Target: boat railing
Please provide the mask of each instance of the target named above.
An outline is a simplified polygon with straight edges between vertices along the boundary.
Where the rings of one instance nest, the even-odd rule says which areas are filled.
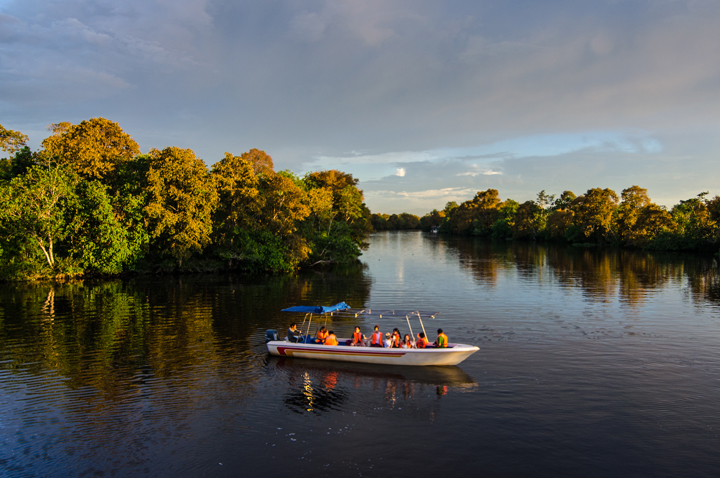
[[[410,335],[414,340],[415,336],[410,322],[410,318],[417,318],[424,334],[427,339],[428,335],[424,327],[423,318],[428,319],[433,319],[441,312],[434,312],[409,309],[392,309],[348,308],[336,309],[324,313],[310,312],[306,312],[300,328],[302,343],[312,343],[314,340],[310,333],[314,315],[324,318],[324,326],[327,327],[328,320],[330,320],[334,317],[355,318],[372,319],[385,319],[392,318],[405,319],[410,332]],[[321,319],[316,319],[316,332],[320,325]],[[291,308],[284,311],[296,311]]]

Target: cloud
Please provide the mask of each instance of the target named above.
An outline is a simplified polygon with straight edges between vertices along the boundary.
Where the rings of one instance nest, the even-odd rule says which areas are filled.
[[[470,172],[458,173],[457,176],[469,176],[488,175],[498,175],[502,174],[502,172],[496,171],[472,171]]]
[[[720,39],[720,3],[708,0],[660,2],[577,2],[565,0],[538,3],[459,0],[450,4],[432,0],[338,0],[253,2],[224,0],[130,1],[94,0],[13,0],[0,3],[0,101],[7,126],[22,125],[34,131],[53,121],[77,121],[101,114],[117,121],[147,149],[172,145],[191,147],[211,164],[229,150],[239,153],[258,146],[272,155],[278,168],[296,170],[339,168],[359,176],[368,195],[382,191],[479,190],[492,186],[529,199],[540,189],[585,187],[592,170],[595,184],[620,184],[642,164],[659,184],[680,195],[680,182],[715,177],[720,167],[706,160],[720,153],[714,137],[720,124],[720,58],[715,51]],[[694,160],[705,165],[704,176],[690,176],[685,166]],[[407,207],[426,207],[423,199],[407,196]]]
[[[398,168],[396,173],[395,175],[399,177],[404,177],[406,173],[406,172],[405,168]]]
[[[388,198],[393,197],[439,200],[451,200],[463,198],[475,193],[475,190],[467,188],[445,188],[441,189],[435,189],[419,191],[379,191],[374,193],[375,196]]]

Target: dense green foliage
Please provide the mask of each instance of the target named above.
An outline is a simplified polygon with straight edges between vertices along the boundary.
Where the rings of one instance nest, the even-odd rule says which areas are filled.
[[[594,188],[579,196],[569,191],[563,192],[558,198],[541,191],[535,200],[519,204],[511,199],[501,201],[497,190],[491,189],[477,193],[474,198],[461,204],[449,203],[443,211],[434,210],[420,219],[420,226],[424,231],[437,226],[440,232],[507,239],[557,241],[579,244],[608,244],[658,250],[717,251],[720,237],[720,196],[708,200],[706,191],[696,197],[681,201],[670,210],[651,202],[646,189],[633,186],[622,191],[620,197],[611,189]]]
[[[27,136],[0,126],[0,148],[11,156],[0,161],[0,277],[4,279],[27,279],[88,274],[115,274],[131,271],[217,270],[292,271],[306,265],[354,262],[366,246],[365,238],[371,229],[370,215],[354,177],[336,170],[309,173],[303,179],[285,171],[275,172],[271,156],[255,148],[237,157],[228,153],[210,169],[191,150],[172,147],[141,154],[137,143],[114,122],[98,117],[75,125],[66,122],[51,125],[52,135],[43,141],[41,150],[33,152],[26,146]]]

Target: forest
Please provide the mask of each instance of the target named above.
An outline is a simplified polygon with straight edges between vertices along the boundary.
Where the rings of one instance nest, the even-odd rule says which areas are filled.
[[[302,267],[355,262],[367,244],[366,239],[371,229],[370,216],[356,178],[337,170],[312,172],[300,177],[289,171],[275,172],[271,156],[255,148],[238,156],[227,153],[210,168],[189,149],[171,147],[142,154],[137,143],[114,122],[100,117],[74,124],[64,122],[50,125],[51,135],[43,141],[39,151],[30,151],[27,135],[0,126],[0,147],[9,157],[0,159],[0,279],[25,280],[143,272],[206,271],[235,270],[255,272],[290,272]]]
[[[448,202],[443,210],[434,210],[420,218],[406,213],[396,215],[372,214],[371,223],[376,230],[416,229],[429,230],[436,227],[439,232],[458,235],[478,236],[504,240],[554,241],[582,245],[611,245],[642,249],[680,251],[708,251],[717,252],[720,235],[720,197],[708,198],[708,192],[702,192],[693,198],[682,200],[669,210],[652,202],[645,189],[635,185],[621,191],[620,195],[611,189],[593,188],[578,196],[570,191],[565,191],[557,197],[541,190],[536,199],[520,203],[511,199],[502,201],[497,190],[493,189],[478,192],[473,198],[460,204]]]

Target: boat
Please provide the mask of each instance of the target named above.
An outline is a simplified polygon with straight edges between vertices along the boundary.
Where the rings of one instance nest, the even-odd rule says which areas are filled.
[[[423,319],[433,319],[440,313],[436,312],[430,313],[417,310],[393,310],[353,309],[344,302],[329,306],[295,306],[283,310],[283,312],[305,313],[297,342],[292,342],[285,338],[280,341],[277,330],[266,330],[266,344],[269,353],[274,356],[375,364],[411,366],[444,366],[457,365],[479,350],[479,347],[465,344],[449,343],[447,347],[436,347],[430,344],[425,348],[388,348],[350,345],[351,341],[346,338],[337,338],[339,345],[326,345],[316,342],[312,333],[313,315],[318,316],[315,321],[316,329],[324,318],[325,323],[333,317],[373,319],[405,319],[411,337],[415,337],[410,321],[411,318],[419,321],[420,328],[425,332]]]

